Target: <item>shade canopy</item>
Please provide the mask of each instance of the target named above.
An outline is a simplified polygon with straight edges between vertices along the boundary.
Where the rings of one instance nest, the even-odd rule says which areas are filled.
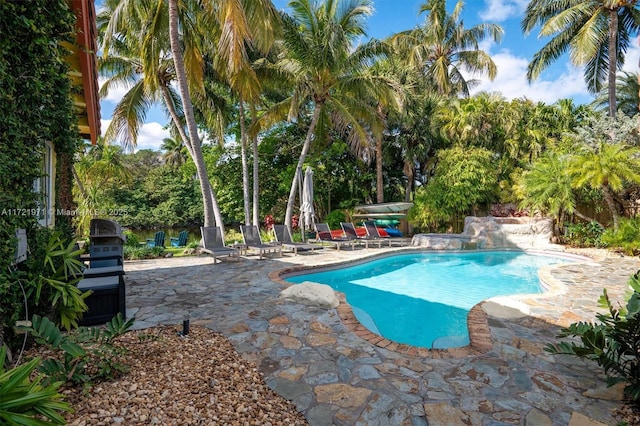
[[[410,202],[392,202],[388,203],[361,205],[355,206],[356,213],[352,216],[357,217],[363,217],[375,219],[402,219],[406,217],[408,211],[414,204]]]

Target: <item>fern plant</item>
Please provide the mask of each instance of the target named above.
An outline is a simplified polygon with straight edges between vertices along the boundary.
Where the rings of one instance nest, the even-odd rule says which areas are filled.
[[[70,405],[63,400],[63,396],[57,391],[62,384],[62,382],[55,382],[47,385],[43,384],[43,376],[39,375],[33,378],[33,373],[40,363],[40,359],[36,358],[26,363],[5,371],[6,355],[6,347],[1,347],[0,352],[0,424],[35,426],[55,424],[56,425],[65,425],[65,419],[61,416],[60,412],[72,412]]]
[[[624,391],[626,397],[635,403],[640,401],[640,271],[629,278],[629,282],[632,292],[628,294],[625,306],[614,305],[610,299],[605,288],[598,302],[599,306],[607,310],[607,313],[600,313],[596,315],[598,322],[594,323],[579,322],[562,329],[558,337],[578,337],[580,342],[563,342],[546,345],[545,350],[554,354],[567,354],[594,361],[603,368],[607,378],[607,384],[611,386],[620,382],[627,382]]]

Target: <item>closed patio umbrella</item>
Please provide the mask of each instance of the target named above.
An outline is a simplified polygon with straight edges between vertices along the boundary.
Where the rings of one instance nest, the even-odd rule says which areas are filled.
[[[303,226],[302,225],[303,241],[305,238],[305,229],[311,229],[314,222],[314,218],[313,193],[313,170],[308,166],[305,172],[303,180],[302,189],[301,205],[300,209]]]

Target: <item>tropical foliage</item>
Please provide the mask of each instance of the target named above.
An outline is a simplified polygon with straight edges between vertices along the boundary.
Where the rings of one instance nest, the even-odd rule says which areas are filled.
[[[62,425],[67,424],[61,413],[73,411],[68,403],[63,401],[63,395],[57,391],[64,382],[51,383],[47,385],[43,384],[44,375],[33,375],[40,362],[39,357],[11,369],[6,369],[6,347],[2,346],[0,350],[0,419],[3,424],[14,425],[37,426],[53,424]]]
[[[619,250],[628,255],[633,256],[640,254],[640,220],[637,218],[630,218],[626,219],[621,219],[617,229],[608,228],[602,233],[601,240],[607,247],[615,250]]]
[[[416,207],[410,219],[415,221],[418,226],[424,227],[450,221],[451,218],[459,218],[467,212],[476,210],[482,207],[486,208],[489,203],[495,200],[497,185],[497,176],[495,164],[491,151],[483,148],[469,148],[463,149],[460,145],[452,148],[439,151],[437,155],[437,165],[433,176],[427,184],[417,192],[415,200]]]
[[[126,350],[116,344],[116,339],[128,331],[134,323],[134,318],[125,321],[120,312],[102,327],[80,327],[69,333],[62,333],[58,327],[45,317],[34,315],[30,326],[24,329],[30,333],[37,343],[44,345],[51,349],[56,355],[42,361],[39,370],[47,376],[43,380],[44,384],[66,382],[73,384],[90,384],[103,380],[109,380],[126,371],[127,367],[122,361]]]
[[[633,290],[628,296],[624,306],[611,300],[605,288],[597,304],[607,312],[596,314],[597,322],[579,322],[562,329],[559,338],[570,337],[577,337],[578,341],[566,341],[545,346],[545,350],[554,354],[567,354],[594,361],[603,368],[607,376],[607,382],[609,386],[622,382],[625,383],[624,394],[628,398],[636,404],[640,399],[640,353],[638,349],[640,341],[640,277],[637,273],[629,278],[629,285]]]
[[[0,250],[0,343],[11,340],[12,326],[16,319],[24,317],[24,299],[17,281],[27,272],[13,267],[15,252],[15,229],[26,229],[28,241],[34,241],[38,222],[44,206],[43,199],[34,190],[34,180],[41,178],[46,144],[58,155],[57,183],[58,193],[56,206],[72,210],[69,182],[71,160],[79,142],[71,94],[71,83],[68,77],[66,62],[59,60],[68,54],[64,44],[74,39],[74,17],[66,1],[34,0],[29,2],[0,1],[0,31],[3,35],[0,45],[0,149]],[[57,217],[57,222],[61,230],[66,223],[65,217]],[[69,238],[71,227],[65,227],[65,238]],[[42,268],[41,264],[34,267],[38,270]]]

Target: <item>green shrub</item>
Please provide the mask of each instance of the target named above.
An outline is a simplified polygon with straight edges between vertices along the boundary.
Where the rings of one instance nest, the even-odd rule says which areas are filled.
[[[70,405],[62,400],[63,396],[57,391],[64,382],[57,382],[46,385],[42,384],[44,376],[40,375],[34,377],[32,373],[40,365],[40,359],[36,358],[24,364],[5,371],[6,357],[6,347],[1,347],[0,352],[0,424],[34,426],[50,424],[65,425],[65,420],[59,412],[72,412]]]
[[[36,304],[40,303],[41,296],[46,295],[46,300],[54,310],[57,320],[65,329],[70,330],[77,327],[82,314],[88,310],[85,300],[92,292],[83,292],[77,288],[77,282],[82,278],[82,264],[79,259],[82,250],[76,249],[73,240],[66,245],[57,231],[49,232],[41,266],[30,275],[31,282],[27,290],[27,296]]]
[[[346,222],[346,217],[345,213],[341,210],[334,210],[328,214],[325,218],[325,222],[329,225],[330,229],[341,229],[340,222]]]
[[[601,238],[603,231],[602,227],[594,221],[589,223],[585,223],[569,224],[567,227],[567,231],[565,236],[565,240],[567,244],[577,247],[602,247],[603,245]]]
[[[607,375],[607,384],[611,386],[619,382],[627,382],[624,390],[625,396],[635,403],[640,402],[640,280],[638,272],[629,279],[629,285],[633,290],[628,297],[625,307],[611,302],[605,288],[598,302],[600,307],[606,309],[608,313],[600,313],[596,315],[597,323],[578,322],[562,329],[558,337],[576,337],[580,338],[580,343],[570,342],[561,342],[555,345],[550,344],[545,347],[546,351],[555,354],[567,354],[595,361],[602,367]]]
[[[276,238],[275,237],[272,231],[265,229],[260,229],[260,235],[262,242],[267,243],[272,241]]]
[[[126,349],[114,344],[115,339],[128,331],[134,323],[134,318],[125,321],[120,312],[114,318],[102,327],[81,327],[65,335],[50,321],[45,317],[33,316],[31,327],[25,328],[35,339],[38,344],[46,345],[57,352],[58,356],[44,360],[39,370],[46,375],[45,383],[68,382],[75,384],[91,383],[97,380],[104,380],[113,379],[117,374],[127,371],[126,366],[120,362],[120,358],[126,353]]]
[[[640,253],[640,220],[636,218],[629,219],[621,217],[617,231],[611,228],[604,231],[601,238],[603,243],[608,247],[621,250],[628,255],[635,255]]]
[[[139,247],[140,243],[140,242],[138,238],[132,231],[128,230],[127,230],[123,232],[123,233],[126,239],[125,240],[125,246]]]
[[[142,244],[138,244],[137,246],[131,245],[125,245],[123,255],[126,260],[137,260],[155,258],[159,257],[166,249],[162,247],[149,247]]]
[[[225,232],[225,244],[227,245],[231,245],[236,243],[240,243],[244,240],[243,239],[241,232],[237,231],[234,229],[226,229]]]

